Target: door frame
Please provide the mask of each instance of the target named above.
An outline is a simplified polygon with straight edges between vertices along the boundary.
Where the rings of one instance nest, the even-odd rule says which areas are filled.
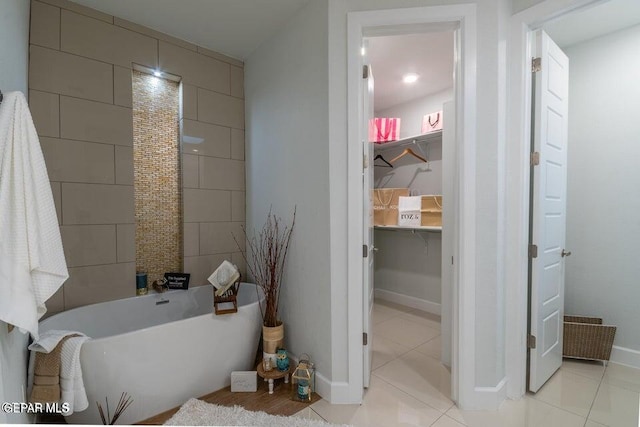
[[[456,104],[456,153],[454,177],[454,199],[453,241],[454,264],[452,292],[452,399],[465,408],[483,407],[481,392],[475,386],[475,335],[476,221],[475,217],[476,105],[476,4],[456,5],[349,12],[347,22],[347,67],[348,135],[347,160],[348,200],[347,204],[348,218],[347,251],[348,285],[347,297],[349,385],[353,396],[363,393],[363,360],[362,331],[364,307],[362,295],[364,287],[362,265],[363,224],[362,141],[365,137],[359,118],[362,114],[360,102],[362,91],[360,48],[364,37],[374,35],[412,33],[428,30],[433,31],[451,30],[456,28],[455,100]]]
[[[528,269],[530,163],[532,76],[531,72],[532,42],[533,32],[548,22],[595,5],[603,3],[609,0],[546,0],[538,4],[513,15],[510,20],[509,37],[510,46],[508,115],[508,139],[506,158],[506,185],[507,195],[505,239],[506,246],[505,273],[505,283],[514,285],[506,287],[506,372],[509,379],[507,386],[507,396],[512,399],[519,399],[525,394],[527,369],[527,345]]]

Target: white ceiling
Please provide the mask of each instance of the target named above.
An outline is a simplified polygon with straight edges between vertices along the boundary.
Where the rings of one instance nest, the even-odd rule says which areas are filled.
[[[435,32],[394,36],[372,37],[368,39],[368,45],[367,54],[370,60],[375,83],[374,96],[375,111],[381,110],[444,90],[453,86],[453,63],[454,59],[453,32]],[[410,72],[416,73],[420,76],[414,84],[406,84],[402,81],[403,75]]]
[[[272,35],[310,0],[143,0],[71,0],[77,3],[153,29],[241,60],[246,59],[261,43]]]
[[[561,17],[547,24],[543,28],[560,47],[565,47],[604,35],[625,28],[640,24],[640,0],[611,0],[606,2],[569,15],[565,17]]]

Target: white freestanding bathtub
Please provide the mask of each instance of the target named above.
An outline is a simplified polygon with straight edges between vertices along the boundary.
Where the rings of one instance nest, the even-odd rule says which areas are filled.
[[[122,392],[127,392],[133,399],[133,403],[118,420],[118,424],[133,424],[182,404],[192,397],[198,397],[230,385],[230,372],[238,370],[252,370],[261,330],[261,319],[255,284],[242,283],[239,289],[237,313],[216,316],[213,311],[213,289],[212,285],[134,297],[76,308],[53,316],[40,323],[40,332],[53,329],[81,331],[93,339],[83,345],[80,356],[83,378],[90,406],[84,411],[75,413],[66,418],[69,423],[102,424],[96,404],[97,400],[106,411],[106,396],[112,415]]]

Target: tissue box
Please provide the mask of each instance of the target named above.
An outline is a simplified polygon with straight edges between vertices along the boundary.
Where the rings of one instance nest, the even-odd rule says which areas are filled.
[[[235,371],[231,373],[231,392],[257,392],[257,371]]]

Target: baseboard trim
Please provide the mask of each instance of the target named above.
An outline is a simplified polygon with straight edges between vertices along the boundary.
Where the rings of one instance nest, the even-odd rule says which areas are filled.
[[[321,373],[316,372],[315,378],[316,386],[316,393],[324,399],[330,401],[332,396],[332,383],[325,377]]]
[[[395,292],[383,289],[375,289],[374,294],[375,298],[394,303],[403,305],[437,315],[441,315],[441,304],[430,301],[427,300],[409,296]]]
[[[324,399],[328,401],[332,404],[357,404],[361,403],[361,399],[355,401],[350,392],[349,384],[346,382],[332,382],[322,375],[323,374],[316,373],[316,393]]]
[[[501,403],[506,399],[507,386],[507,379],[505,376],[496,386],[490,387],[475,387],[474,389],[475,399],[474,397],[473,407],[466,407],[461,409],[470,410],[498,410]]]
[[[610,362],[624,365],[640,369],[640,351],[614,345],[612,351],[610,358]]]
[[[332,404],[350,404],[361,403],[361,401],[354,401],[353,397],[350,393],[349,384],[346,382],[333,382],[328,379],[321,373],[316,371],[315,376],[315,392],[322,398],[328,401]],[[293,366],[297,365],[299,361],[297,357],[293,355],[290,355],[291,362]]]

